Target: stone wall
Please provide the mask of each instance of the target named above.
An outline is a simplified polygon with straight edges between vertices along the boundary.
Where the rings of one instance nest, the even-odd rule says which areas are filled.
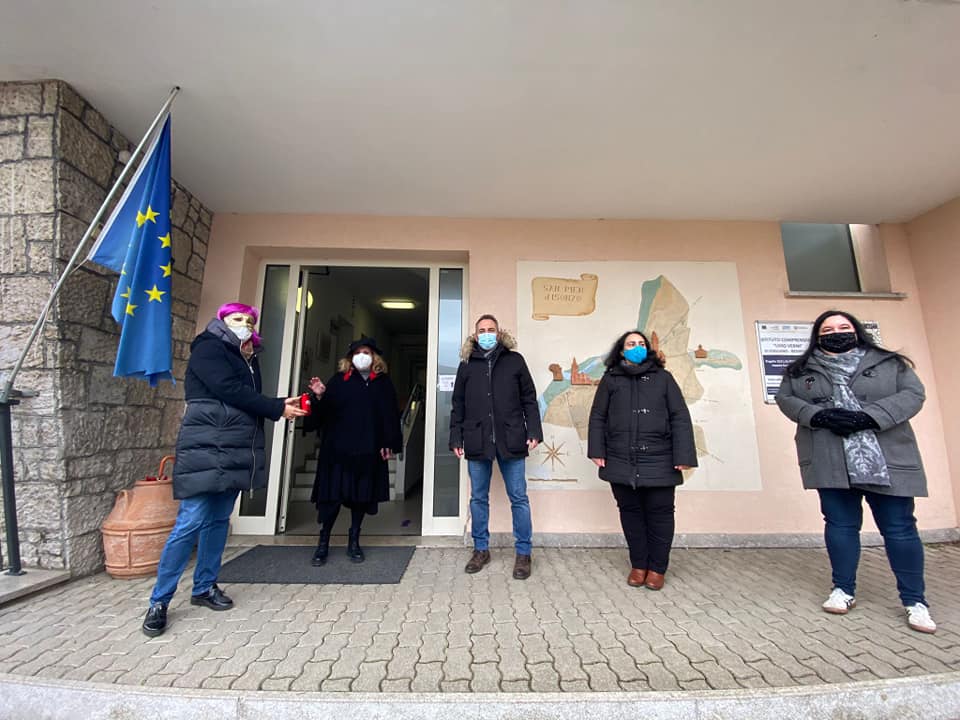
[[[144,382],[112,377],[119,332],[109,310],[118,276],[95,265],[84,265],[67,281],[39,340],[17,381],[17,387],[41,392],[13,409],[17,498],[22,557],[26,566],[66,568],[80,575],[97,570],[103,563],[99,527],[111,508],[117,491],[156,471],[160,458],[172,450],[182,410],[182,380],[196,321],[212,214],[185,189],[174,181],[172,200],[174,373],[179,384],[162,383],[154,389]],[[122,168],[117,153],[134,147],[93,107],[62,81],[0,84],[0,272],[0,369],[10,369],[53,285]]]

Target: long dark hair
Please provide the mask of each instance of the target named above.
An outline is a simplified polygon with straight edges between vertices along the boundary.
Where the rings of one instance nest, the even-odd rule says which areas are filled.
[[[605,358],[604,363],[607,368],[611,369],[619,364],[623,358],[621,354],[624,348],[625,341],[628,336],[634,334],[640,335],[643,339],[648,351],[647,358],[659,367],[664,367],[664,363],[659,354],[654,351],[647,336],[640,330],[630,330],[625,332],[616,340]]]
[[[900,353],[888,350],[877,344],[866,330],[861,322],[854,316],[848,312],[830,309],[820,314],[814,322],[811,332],[810,340],[807,349],[786,368],[786,373],[793,377],[797,377],[805,371],[806,365],[815,348],[817,348],[820,329],[824,321],[829,317],[837,315],[844,317],[853,325],[857,338],[859,347],[869,348],[892,354],[903,364],[913,367],[913,362],[906,356]]]

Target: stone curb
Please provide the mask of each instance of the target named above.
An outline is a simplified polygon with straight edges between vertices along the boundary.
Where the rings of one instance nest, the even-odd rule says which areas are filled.
[[[42,680],[9,674],[0,674],[0,716],[6,720],[72,720],[79,718],[102,720],[142,718],[180,720],[250,720],[267,717],[273,720],[305,720],[335,717],[342,719],[414,720],[459,717],[472,720],[539,718],[579,719],[590,716],[612,719],[639,717],[656,719],[735,720],[782,718],[885,720],[955,720],[960,714],[960,672],[917,677],[830,685],[754,690],[630,693],[552,693],[515,695],[506,693],[296,693],[184,690],[122,686],[99,683]]]

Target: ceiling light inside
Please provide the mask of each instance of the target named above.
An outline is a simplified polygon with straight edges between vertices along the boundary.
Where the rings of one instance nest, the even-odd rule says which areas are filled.
[[[412,300],[394,299],[380,301],[381,307],[393,310],[410,310],[415,308],[415,304]]]

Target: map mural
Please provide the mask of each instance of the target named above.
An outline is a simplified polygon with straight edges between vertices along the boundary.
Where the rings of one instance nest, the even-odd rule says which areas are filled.
[[[706,490],[760,490],[759,465],[749,380],[745,371],[745,342],[735,265],[731,263],[577,262],[519,262],[518,267],[518,339],[538,389],[538,400],[544,427],[544,443],[533,452],[526,466],[531,487],[597,488],[607,486],[597,478],[596,468],[586,456],[588,419],[597,384],[605,371],[603,360],[614,340],[625,330],[642,328],[681,388],[692,415],[700,467],[687,473],[684,488]]]

